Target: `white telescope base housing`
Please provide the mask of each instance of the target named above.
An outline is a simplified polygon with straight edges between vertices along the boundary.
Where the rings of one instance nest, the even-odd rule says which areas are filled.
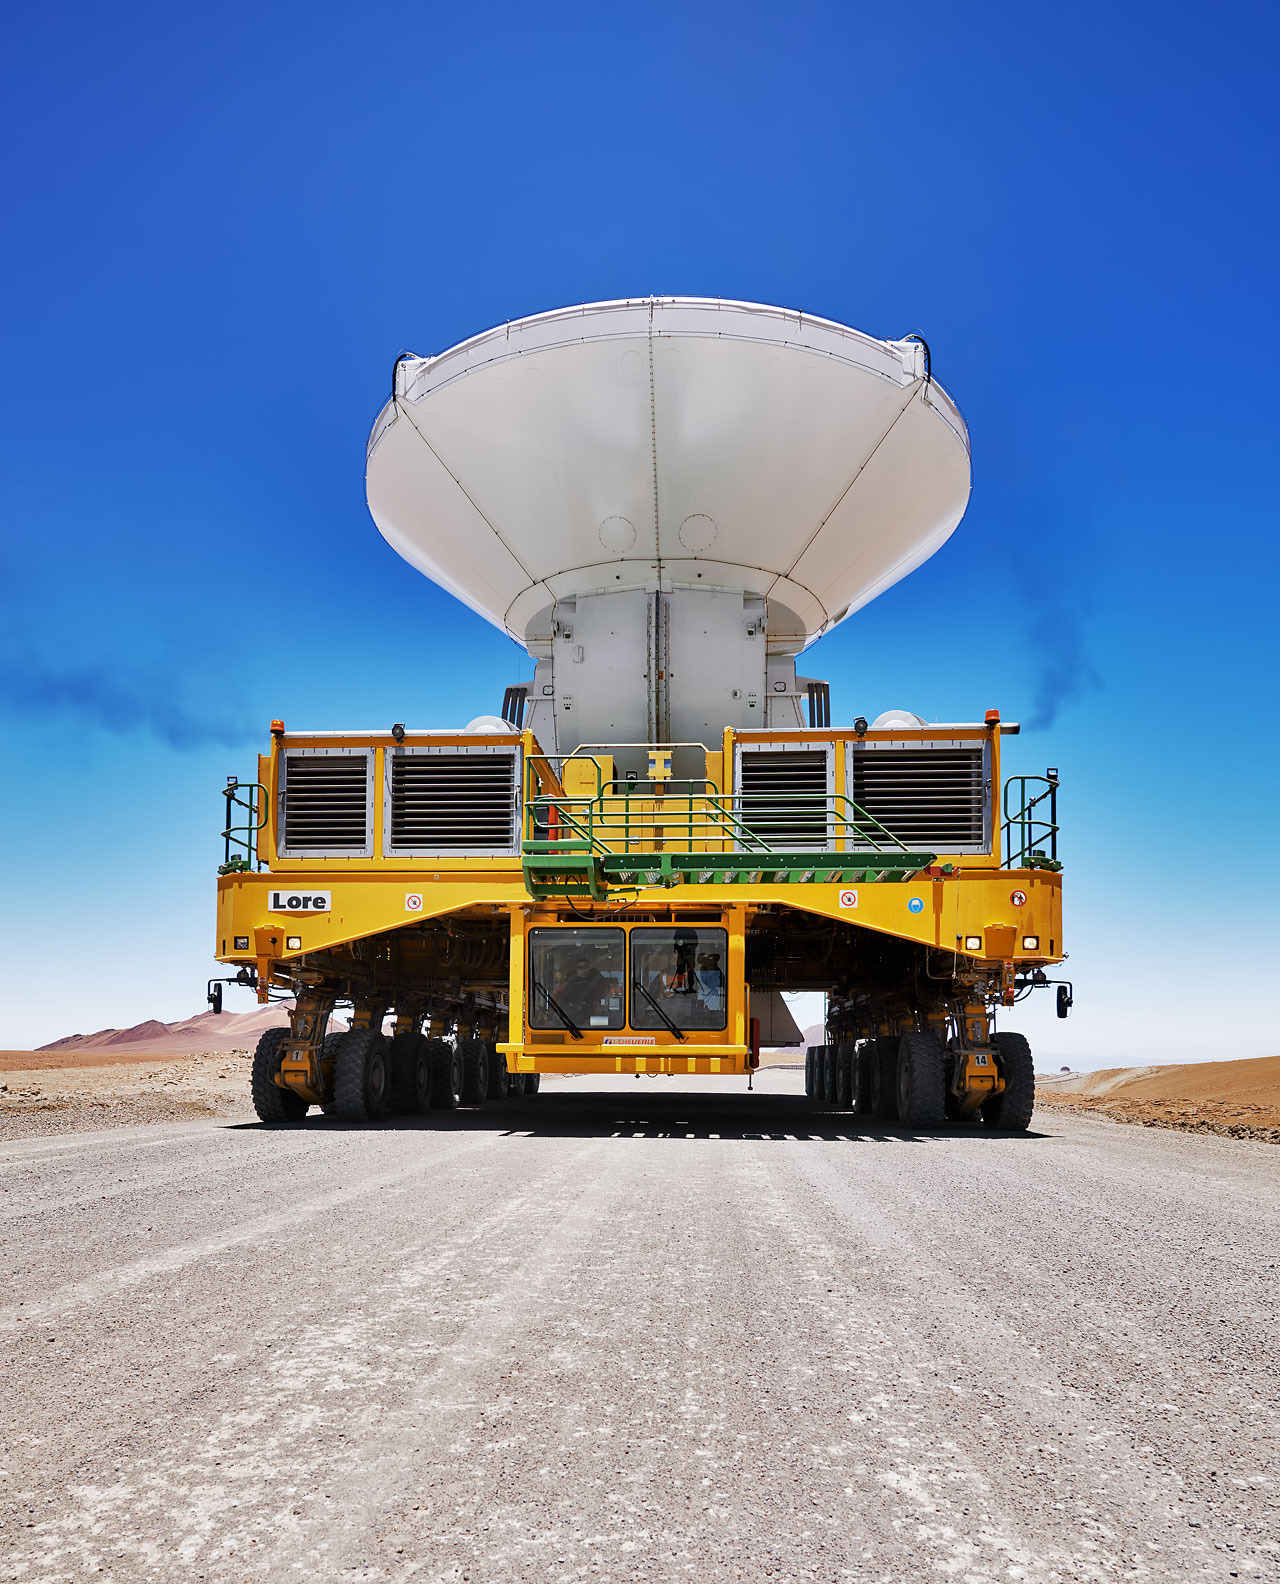
[[[717,742],[726,726],[768,729],[804,725],[794,659],[808,644],[913,570],[949,538],[968,503],[970,472],[968,432],[954,403],[930,377],[919,341],[885,342],[823,319],[775,307],[689,298],[650,298],[564,309],[500,326],[437,356],[398,361],[394,392],[369,437],[367,499],[378,529],[406,560],[523,645],[537,661],[529,722],[548,752],[566,753],[587,742]]]

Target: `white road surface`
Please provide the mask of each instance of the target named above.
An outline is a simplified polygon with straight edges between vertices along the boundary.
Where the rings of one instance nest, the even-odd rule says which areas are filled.
[[[1039,1113],[1031,1136],[920,1135],[809,1107],[798,1072],[771,1070],[752,1093],[712,1080],[569,1080],[507,1105],[360,1130],[319,1119],[295,1133],[216,1121],[26,1139],[0,1145],[3,1292],[0,1306],[0,1578],[31,1584],[68,1580],[783,1581],[1225,1580],[1280,1577],[1277,1288],[1280,1262],[1280,1148]]]

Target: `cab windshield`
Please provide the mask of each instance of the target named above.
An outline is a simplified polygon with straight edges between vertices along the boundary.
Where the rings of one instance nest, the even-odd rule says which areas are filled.
[[[541,1029],[621,1029],[624,1024],[624,989],[625,933],[619,928],[538,928],[529,932],[529,1025]]]
[[[634,928],[631,932],[631,1026],[635,1029],[724,1029],[726,1025],[726,998],[727,932],[722,928],[675,927]]]

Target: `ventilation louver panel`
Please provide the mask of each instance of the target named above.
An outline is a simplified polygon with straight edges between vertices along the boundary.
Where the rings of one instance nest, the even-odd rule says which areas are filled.
[[[980,849],[984,846],[985,779],[983,749],[856,749],[853,755],[853,799],[859,808],[881,824],[908,848],[938,853]],[[865,834],[867,847],[883,841],[874,828]]]
[[[820,751],[742,752],[740,763],[740,790],[738,817],[748,830],[775,851],[824,850],[830,846],[828,823],[828,778],[827,753]]]
[[[369,790],[367,755],[361,754],[286,755],[283,807],[284,850],[292,853],[362,851],[368,847]]]
[[[390,813],[390,848],[401,850],[476,852],[514,852],[517,797],[515,756],[503,754],[398,754],[392,759]]]

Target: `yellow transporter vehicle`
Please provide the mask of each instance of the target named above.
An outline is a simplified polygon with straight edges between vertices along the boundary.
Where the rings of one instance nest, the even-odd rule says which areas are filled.
[[[433,359],[397,359],[393,393],[370,438],[367,494],[376,523],[401,554],[517,639],[534,660],[533,682],[508,688],[502,712],[457,731],[293,732],[277,721],[255,782],[227,785],[227,853],[219,885],[218,956],[266,999],[273,988],[296,997],[290,1028],[268,1031],[255,1054],[252,1098],[264,1122],[299,1122],[313,1104],[352,1120],[536,1091],[542,1072],[752,1074],[763,1044],[799,1043],[782,991],[825,992],[829,1041],[807,1057],[806,1088],[814,1100],[922,1128],[970,1115],[997,1127],[1026,1128],[1035,1094],[1030,1049],[1020,1034],[994,1030],[995,1013],[1043,983],[1063,954],[1055,773],[1001,781],[1002,721],[938,725],[898,711],[832,728],[827,684],[795,675],[799,651],[939,547],[963,515],[969,480],[967,431],[917,340],[887,342],[782,310],[693,299],[646,299],[540,315],[485,334]],[[337,1004],[351,1005],[350,1031],[327,1032]]]

